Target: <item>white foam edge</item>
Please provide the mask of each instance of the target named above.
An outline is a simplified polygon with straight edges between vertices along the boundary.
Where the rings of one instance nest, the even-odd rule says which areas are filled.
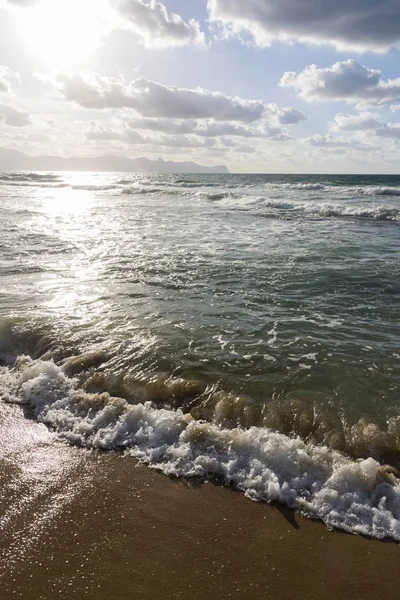
[[[138,460],[169,475],[184,477],[218,478],[227,484],[234,486],[252,500],[269,502],[277,501],[299,510],[309,517],[321,519],[329,526],[382,539],[388,536],[400,542],[400,486],[398,482],[393,485],[383,478],[381,465],[372,458],[356,461],[324,446],[318,446],[261,427],[225,429],[215,424],[198,421],[178,410],[156,409],[149,403],[130,405],[124,400],[88,395],[78,388],[75,380],[67,377],[59,366],[50,361],[34,360],[26,356],[18,358],[13,368],[0,367],[0,396],[3,401],[28,405],[36,419],[56,431],[61,438],[75,445],[106,450],[125,450]]]

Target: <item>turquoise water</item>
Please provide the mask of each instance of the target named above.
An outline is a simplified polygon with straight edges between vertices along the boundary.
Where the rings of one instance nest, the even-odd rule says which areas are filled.
[[[338,451],[350,460],[370,458],[400,466],[400,316],[400,176],[296,176],[91,174],[85,173],[0,173],[0,344],[5,388],[12,386],[13,363],[22,354],[36,363],[35,377],[48,372],[37,364],[55,363],[82,393],[100,394],[106,392],[134,406],[149,402],[153,411],[165,410],[226,431],[272,431],[333,452]],[[90,442],[80,428],[69,441],[85,445]],[[58,417],[47,424],[65,433],[66,427]],[[52,394],[41,386],[48,408]],[[79,419],[84,422],[89,412],[79,409]],[[104,426],[114,431],[114,420]],[[121,447],[118,442],[103,447]]]

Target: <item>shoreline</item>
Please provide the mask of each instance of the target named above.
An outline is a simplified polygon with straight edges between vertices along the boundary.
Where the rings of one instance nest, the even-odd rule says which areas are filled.
[[[310,520],[282,506],[252,502],[239,492],[214,483],[202,483],[170,478],[121,454],[78,449],[59,442],[44,426],[23,418],[20,407],[2,407],[0,454],[0,481],[5,492],[0,503],[3,530],[0,540],[3,567],[0,572],[0,585],[6,599],[28,597],[32,600],[49,600],[55,597],[125,600],[132,599],[180,598],[187,599],[232,598],[254,600],[271,597],[288,600],[300,595],[312,599],[362,598],[367,600],[378,597],[394,600],[399,595],[393,577],[398,564],[399,548],[396,542],[384,541],[328,530],[322,522]]]

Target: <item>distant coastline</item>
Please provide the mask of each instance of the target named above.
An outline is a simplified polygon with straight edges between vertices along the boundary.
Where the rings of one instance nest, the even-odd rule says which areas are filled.
[[[0,170],[6,170],[15,171],[19,170],[40,171],[88,171],[111,172],[139,172],[162,173],[187,173],[230,174],[225,164],[209,167],[186,161],[182,162],[166,161],[161,158],[155,160],[151,160],[145,157],[140,157],[133,159],[114,155],[94,157],[74,157],[66,158],[54,156],[45,156],[33,157],[18,151],[0,147]]]

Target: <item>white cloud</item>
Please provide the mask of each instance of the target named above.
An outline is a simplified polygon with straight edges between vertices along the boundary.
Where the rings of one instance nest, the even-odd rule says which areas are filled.
[[[275,104],[266,104],[260,100],[250,100],[231,96],[201,88],[191,89],[165,85],[142,78],[129,82],[122,77],[114,78],[104,77],[92,72],[82,72],[73,74],[58,73],[48,78],[38,75],[42,81],[50,81],[66,99],[73,102],[86,109],[132,109],[137,116],[125,119],[130,128],[159,132],[173,135],[194,134],[204,137],[233,136],[244,137],[263,137],[282,134],[281,125],[295,125],[308,119],[302,111],[291,107],[279,107]],[[275,129],[275,134],[270,133],[270,129]]]
[[[315,147],[332,148],[353,148],[363,150],[370,150],[371,146],[361,141],[354,138],[350,138],[337,136],[333,136],[329,134],[325,135],[320,135],[318,134],[311,137],[303,139],[303,141],[308,144]]]
[[[230,136],[247,137],[256,137],[262,135],[258,129],[235,124],[228,122],[222,123],[210,122],[206,122],[199,125],[195,128],[195,133],[201,136],[208,137]]]
[[[117,10],[123,19],[122,26],[127,27],[132,30],[143,39],[144,44],[148,49],[153,47],[160,48],[175,46],[180,46],[190,44],[204,44],[204,33],[201,32],[199,23],[193,19],[187,22],[185,21],[177,14],[168,12],[167,8],[162,4],[153,0],[146,3],[140,0],[112,0],[112,4]]]
[[[282,142],[291,141],[295,138],[294,137],[286,133],[282,132],[272,137],[271,139],[274,141]]]
[[[104,16],[102,29],[104,34],[116,29],[123,29],[133,31],[143,42],[145,48],[162,48],[189,45],[205,45],[205,35],[201,30],[199,22],[193,18],[188,21],[183,20],[181,16],[168,10],[164,4],[155,0],[103,0],[101,5]],[[41,3],[41,0],[0,0],[0,7],[9,7],[28,8]],[[60,0],[51,0],[55,3]],[[82,0],[84,4],[88,0]]]
[[[375,135],[379,137],[381,137],[398,140],[400,141],[400,124],[389,124],[384,127],[375,131]]]
[[[239,153],[252,154],[257,152],[257,149],[254,147],[247,144],[241,144],[234,146],[234,148],[235,152]]]
[[[130,144],[146,144],[149,140],[145,138],[138,132],[134,130],[128,128],[124,130],[120,130],[116,131],[108,128],[102,127],[98,127],[88,131],[85,134],[87,138],[92,141],[121,141]]]
[[[223,136],[228,137],[259,138],[272,137],[283,134],[281,127],[271,125],[270,121],[263,122],[255,126],[242,125],[234,122],[217,122],[209,119],[201,120],[154,119],[138,118],[133,119],[128,119],[126,122],[129,127],[141,130],[160,132],[170,134],[194,134],[201,137],[219,137]],[[275,114],[268,115],[269,111],[267,106],[266,115],[274,120]],[[285,109],[277,109],[285,115]],[[291,111],[296,109],[288,109],[290,116]],[[302,115],[301,111],[296,111]]]
[[[301,111],[292,107],[281,108],[274,104],[271,103],[267,105],[267,112],[271,117],[276,119],[277,123],[281,125],[291,125],[298,124],[302,122],[307,120],[307,116]]]
[[[207,139],[201,138],[197,136],[188,135],[186,136],[164,136],[157,142],[161,145],[169,147],[180,148],[213,148],[216,144],[216,140],[212,139]]]
[[[248,122],[256,121],[261,118],[266,106],[259,100],[248,100],[227,96],[219,92],[214,92],[200,88],[190,89],[168,86],[141,78],[128,83],[122,78],[114,78],[102,77],[93,73],[78,73],[73,75],[59,74],[55,76],[55,82],[57,87],[67,100],[74,101],[81,107],[95,109],[114,108],[112,109],[131,108],[144,117],[159,118],[188,119],[205,119],[226,120]]]
[[[266,46],[277,40],[287,42],[297,41],[315,44],[331,44],[340,49],[355,49],[361,51],[371,50],[381,52],[400,45],[400,0],[208,0],[210,19],[224,27],[227,35],[246,33],[251,35],[256,43],[261,46]]]
[[[9,3],[8,4],[17,6],[22,7],[29,7],[35,5],[36,3],[37,5],[40,0],[5,0]]]
[[[319,68],[315,65],[310,65],[298,74],[294,72],[285,72],[280,81],[281,87],[292,88],[303,98],[308,101],[343,101],[348,103],[357,104],[359,108],[383,105],[397,100],[400,96],[400,78],[384,80],[380,70],[368,68],[352,59],[342,62],[338,62],[327,68]]]
[[[385,123],[380,119],[379,115],[372,113],[362,113],[358,115],[354,115],[342,113],[338,113],[330,125],[330,131],[361,131],[377,129],[385,127]]]
[[[127,119],[126,123],[130,128],[148,131],[161,132],[169,134],[184,134],[193,133],[197,125],[197,121],[187,120],[144,118],[136,118],[134,119]]]
[[[0,104],[0,120],[4,121],[6,125],[17,127],[22,127],[31,124],[31,115],[27,112],[13,107],[8,105]]]
[[[367,131],[378,137],[392,139],[400,141],[400,123],[391,123],[387,124],[380,119],[379,116],[373,113],[362,113],[358,115],[353,115],[338,113],[330,126],[330,131],[349,131],[358,132]],[[343,141],[350,138],[336,138],[329,136],[332,141],[340,139]],[[321,138],[325,138],[328,136],[318,136]],[[354,145],[354,137],[352,142]]]
[[[0,66],[0,93],[4,93],[9,94],[12,92],[12,88],[14,84],[19,83],[20,81],[19,75],[6,66]]]

